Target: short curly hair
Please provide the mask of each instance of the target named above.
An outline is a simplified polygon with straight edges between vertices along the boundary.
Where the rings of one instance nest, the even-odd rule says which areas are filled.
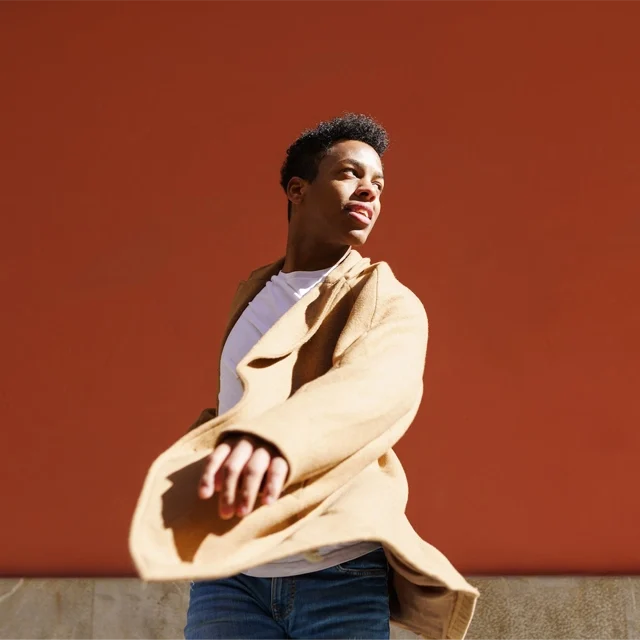
[[[298,177],[312,182],[316,178],[320,162],[332,146],[338,142],[350,140],[360,141],[369,145],[382,157],[389,144],[387,132],[381,125],[367,115],[351,113],[347,113],[331,120],[321,122],[313,129],[305,130],[300,136],[287,150],[285,160],[281,168],[280,177],[280,183],[285,192],[291,177]],[[291,219],[291,203],[288,201],[288,218]]]

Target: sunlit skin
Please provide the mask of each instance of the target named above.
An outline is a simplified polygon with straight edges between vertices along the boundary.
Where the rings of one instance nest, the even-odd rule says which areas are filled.
[[[344,141],[334,144],[319,163],[317,176],[311,181],[296,177],[291,178],[287,187],[287,195],[292,207],[283,272],[313,271],[331,267],[339,261],[350,247],[363,245],[374,227],[381,210],[380,198],[384,187],[383,169],[380,157],[372,147],[360,141]],[[243,517],[252,512],[259,500],[264,505],[272,504],[279,498],[289,471],[287,462],[274,447],[256,437],[239,435],[225,438],[208,457],[198,490],[201,499],[211,499],[215,493],[220,493],[219,510],[221,518]]]

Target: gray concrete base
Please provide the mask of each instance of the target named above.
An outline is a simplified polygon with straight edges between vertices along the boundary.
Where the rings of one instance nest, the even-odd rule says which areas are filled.
[[[147,583],[134,579],[0,579],[0,638],[33,639],[65,638],[126,639],[169,639],[182,638],[188,591],[188,583]],[[640,577],[592,578],[546,578],[542,577],[506,578],[470,578],[482,593],[468,638],[474,639],[627,639],[640,640]],[[392,629],[392,638],[414,638],[414,634],[398,629]]]

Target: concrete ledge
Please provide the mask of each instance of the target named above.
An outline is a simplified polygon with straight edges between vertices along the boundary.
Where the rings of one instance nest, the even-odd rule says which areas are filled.
[[[170,639],[181,638],[188,595],[188,583],[147,583],[134,579],[0,579],[0,638],[31,639],[67,638]],[[482,593],[477,612],[468,636],[469,640],[528,639],[555,639],[562,640],[583,639],[640,640],[640,577],[595,578],[595,577],[470,578]],[[414,634],[392,628],[392,638],[415,638]]]

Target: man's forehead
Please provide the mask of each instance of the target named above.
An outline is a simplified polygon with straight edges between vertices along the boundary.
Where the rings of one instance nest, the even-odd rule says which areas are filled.
[[[362,164],[371,165],[378,168],[382,166],[380,157],[373,147],[363,142],[357,141],[347,141],[338,143],[331,147],[327,154],[328,158],[335,162],[354,160]]]

